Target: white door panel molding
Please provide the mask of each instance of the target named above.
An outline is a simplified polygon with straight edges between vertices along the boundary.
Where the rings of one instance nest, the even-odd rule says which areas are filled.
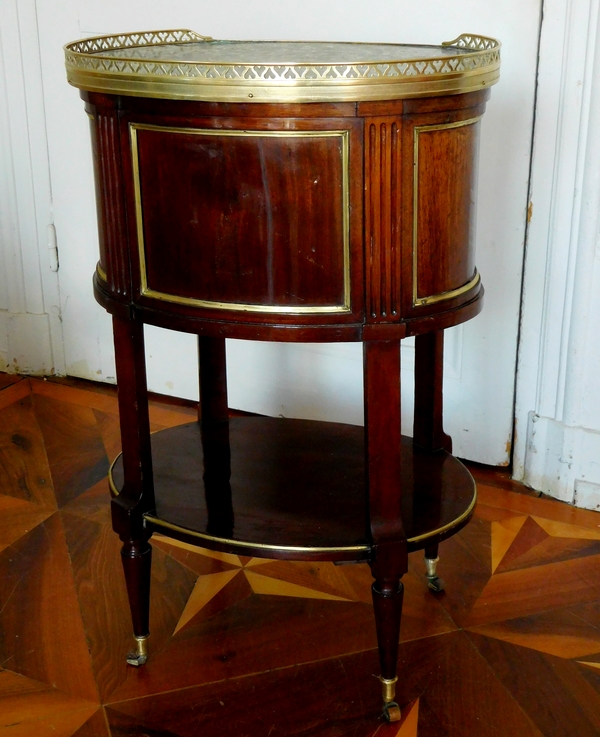
[[[36,7],[35,0],[4,0],[0,5],[0,269],[3,273],[0,279],[0,310],[4,311],[0,321],[2,361],[6,370],[41,374],[64,373],[64,355],[57,274],[52,271],[48,257],[47,229],[53,218]]]
[[[595,506],[593,494],[581,491],[591,483],[600,483],[595,436],[600,430],[600,383],[597,370],[600,347],[597,325],[600,287],[600,261],[598,257],[598,232],[600,212],[600,49],[598,0],[547,0],[541,36],[538,89],[531,186],[531,220],[528,235],[517,383],[516,420],[517,438],[514,459],[514,476],[532,487],[581,506]]]

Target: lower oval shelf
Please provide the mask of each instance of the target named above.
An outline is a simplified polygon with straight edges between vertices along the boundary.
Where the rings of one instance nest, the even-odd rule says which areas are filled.
[[[209,548],[269,558],[360,560],[369,559],[370,547],[364,455],[364,428],[336,423],[253,416],[236,418],[204,431],[196,421],[152,434],[152,450],[156,511],[145,516],[147,526],[154,531]],[[411,551],[451,536],[468,522],[476,502],[474,478],[458,460],[444,451],[429,454],[415,446],[410,438],[402,437],[402,517]],[[123,484],[122,456],[117,457],[109,476],[112,492],[117,495]]]

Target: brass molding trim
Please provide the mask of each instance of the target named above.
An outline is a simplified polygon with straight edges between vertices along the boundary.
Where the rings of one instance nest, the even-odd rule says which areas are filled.
[[[267,314],[301,314],[324,315],[346,313],[351,313],[350,236],[349,152],[349,130],[268,131],[264,130],[210,129],[201,129],[129,123],[132,160],[136,222],[140,271],[140,295],[164,301],[215,310],[221,310]],[[343,303],[331,305],[265,305],[214,301],[188,297],[161,292],[151,288],[148,283],[146,263],[137,134],[138,130],[147,130],[201,136],[226,137],[316,138],[323,137],[340,137],[342,145],[341,157],[342,173],[343,289]]]
[[[371,549],[369,545],[320,547],[300,546],[283,546],[268,544],[249,542],[219,537],[210,535],[196,531],[162,520],[150,514],[146,513],[143,518],[154,525],[196,537],[207,542],[216,542],[226,546],[239,547],[264,551],[276,551],[298,553],[349,553],[366,552]]]
[[[279,102],[360,101],[457,94],[478,90],[496,83],[499,77],[500,43],[492,38],[471,34],[463,34],[454,40],[442,43],[441,47],[461,49],[461,53],[430,58],[392,59],[387,61],[331,63],[260,63],[176,61],[166,55],[164,59],[143,59],[139,53],[132,52],[132,57],[109,53],[152,46],[169,46],[203,42],[210,43],[213,39],[184,29],[102,36],[69,43],[64,48],[68,82],[81,89],[112,94],[175,99],[191,99],[221,102]]]
[[[96,272],[102,281],[107,282],[107,275],[106,273],[99,262],[97,262],[96,268]]]
[[[419,138],[422,133],[443,130],[453,129],[476,124],[481,120],[482,115],[473,118],[447,123],[431,125],[415,126],[413,133],[413,214],[412,281],[412,301],[414,307],[432,304],[438,302],[451,299],[469,291],[480,281],[480,276],[476,269],[472,278],[465,284],[455,289],[441,293],[422,297],[418,297],[418,199],[419,191],[418,187],[419,179]]]
[[[116,464],[122,456],[122,452],[120,452],[115,458],[109,467],[108,474],[108,481],[110,494],[112,498],[117,497],[120,493],[115,484],[113,476],[114,468]]]
[[[371,550],[371,545],[366,545],[339,547],[322,547],[282,546],[246,542],[213,536],[186,528],[160,519],[148,513],[143,515],[152,524],[193,536],[208,542],[216,542],[227,545],[265,550],[296,552],[367,552]],[[471,474],[469,473],[473,487],[473,495],[470,503],[466,510],[455,519],[443,526],[419,535],[407,538],[407,543],[412,544],[424,541],[447,532],[460,524],[472,514],[477,502],[477,491],[475,482]],[[120,493],[114,482],[113,471],[116,464],[123,454],[119,453],[110,466],[108,473],[108,480],[111,497],[117,497]]]
[[[470,281],[458,288],[434,295],[423,298],[413,299],[413,305],[416,306],[429,305],[438,302],[451,299],[469,291],[477,285],[480,281],[480,275],[476,269],[474,276]]]
[[[467,509],[454,520],[439,528],[411,538],[408,538],[408,543],[417,543],[445,533],[451,530],[459,525],[468,518],[472,514],[477,502],[477,491],[475,482],[471,475],[471,480],[473,484],[473,497]]]

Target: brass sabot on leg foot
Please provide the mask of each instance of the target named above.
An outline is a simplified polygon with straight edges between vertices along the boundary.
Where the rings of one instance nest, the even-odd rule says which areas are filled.
[[[127,664],[138,667],[145,664],[148,656],[147,647],[148,635],[143,637],[135,637],[136,649],[127,655]]]
[[[429,558],[425,557],[425,561],[427,573],[426,574],[429,588],[435,592],[439,592],[443,590],[445,586],[444,582],[437,574],[437,565],[439,561],[439,557],[433,558]]]
[[[380,676],[380,680],[382,684],[382,694],[384,703],[383,712],[384,718],[389,722],[395,722],[400,720],[401,716],[401,711],[395,700],[396,685],[398,678],[386,679]]]

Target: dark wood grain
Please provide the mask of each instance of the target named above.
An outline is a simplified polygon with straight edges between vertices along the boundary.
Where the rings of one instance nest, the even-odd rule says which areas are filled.
[[[75,732],[72,735],[72,737],[111,737],[109,730],[108,725],[104,711],[104,709],[100,708]]]
[[[415,202],[416,236],[415,243],[417,266],[416,297],[422,298],[440,294],[461,287],[473,277],[475,269],[474,254],[474,238],[476,193],[475,163],[477,154],[479,127],[477,122],[457,128],[438,129],[434,126],[419,126],[419,132],[415,132],[415,146],[418,152],[416,182],[418,189]]]
[[[427,451],[432,452],[442,449],[452,453],[452,439],[443,431],[443,354],[444,336],[443,331],[432,331],[415,337],[415,396],[413,434],[414,443]]]
[[[175,229],[165,226],[164,241],[170,244],[168,258],[153,261],[154,278],[151,274],[152,246],[145,246],[150,291],[143,293],[135,188],[132,175],[126,180],[131,274],[139,293],[134,304],[193,319],[200,315],[215,320],[234,318],[232,322],[250,325],[275,323],[290,324],[348,324],[362,319],[362,121],[350,118],[315,119],[309,116],[295,119],[215,117],[176,118],[170,115],[161,121],[174,131],[139,130],[142,198],[155,196],[155,177],[144,175],[144,159],[153,166],[170,158],[160,155],[162,143],[142,141],[150,134],[175,139],[201,139],[209,147],[223,140],[227,151],[239,144],[244,154],[235,161],[206,152],[184,157],[182,164],[169,175],[161,169],[159,181],[170,175],[174,182],[161,192],[176,190],[182,177],[193,177],[165,211],[162,193],[152,210],[141,208],[143,217],[157,218],[157,208]],[[125,171],[133,172],[137,160],[130,146],[130,125],[158,124],[156,117],[133,115],[121,118],[121,140]],[[183,300],[154,296],[152,279],[169,279],[182,288]],[[341,201],[342,173],[341,134],[349,141],[347,193],[349,208]],[[343,308],[347,294],[340,292],[340,281],[349,266],[351,308]],[[347,264],[339,236],[345,238],[347,214],[350,257]],[[215,131],[216,136],[205,138],[178,131],[193,130]],[[228,302],[253,305],[253,310],[227,310]],[[202,291],[213,305],[197,305],[184,300],[202,297]],[[337,188],[339,197],[323,197],[325,183]],[[287,175],[278,164],[282,158],[295,165]],[[196,264],[176,269],[182,255]],[[172,208],[177,212],[190,211],[182,218],[172,218]],[[201,247],[190,249],[202,230]],[[157,223],[153,221],[152,228],[143,228],[151,239]],[[284,246],[291,237],[298,244],[294,249]],[[200,197],[194,195],[195,189],[209,186]],[[307,313],[294,314],[295,308],[311,308]],[[196,279],[185,276],[192,266]],[[165,249],[159,240],[155,255]],[[211,278],[207,277],[204,266],[211,266]],[[221,212],[224,201],[229,198],[229,206]],[[237,246],[242,240],[248,245],[238,250]],[[297,202],[295,209],[288,207],[289,201]],[[283,299],[280,312],[275,302]]]
[[[90,656],[88,651],[63,529],[59,514],[55,513],[0,553],[0,589],[2,640],[0,655],[5,666],[10,664],[12,670],[36,681],[49,684],[65,693],[98,704],[98,694],[92,671]]]
[[[109,464],[92,409],[73,403],[59,402],[49,397],[35,394],[32,398],[38,424],[44,437],[47,456],[55,492],[60,508],[106,475]]]
[[[387,726],[377,719],[381,708],[371,689],[372,674],[376,667],[376,652],[370,651],[253,676],[157,696],[153,699],[136,699],[111,705],[106,711],[113,734],[128,737],[145,733],[175,734],[192,737],[200,730],[209,737],[225,734],[235,729],[258,735],[268,733],[285,735],[310,734],[328,737],[345,737],[351,733],[360,737],[417,735],[425,737],[494,737],[499,734],[517,734],[521,737],[539,737],[543,734],[499,682],[486,661],[473,647],[464,634],[458,633],[430,639],[426,648],[416,641],[401,646],[400,657],[403,670],[412,676],[398,682],[399,703],[407,714],[416,706],[417,717],[410,731],[399,731],[398,724]]]
[[[138,638],[147,637],[150,632],[149,620],[150,614],[150,591],[152,548],[146,539],[125,542],[121,549],[121,556],[130,607],[134,635]]]
[[[401,437],[400,388],[400,341],[371,341],[364,344],[363,354],[364,370],[365,438],[365,451],[368,497],[370,534],[376,544],[392,541],[404,541],[406,535],[401,512],[403,475],[400,452]]]
[[[401,274],[400,261],[401,205],[400,174],[402,157],[401,140],[402,119],[389,116],[377,118],[367,118],[365,122],[365,240],[366,251],[365,268],[365,296],[368,321],[399,320],[401,312]]]
[[[8,374],[0,371],[0,390],[5,389],[13,384],[25,380],[22,376],[14,374]]]
[[[106,710],[113,735],[121,737],[132,737],[151,729],[164,736],[166,730],[178,735],[194,737],[200,732],[210,737],[236,733],[243,729],[248,735],[248,717],[251,713],[262,725],[262,734],[292,735],[301,733],[338,737],[354,734],[361,737],[372,737],[378,729],[378,736],[395,732],[385,732],[378,720],[380,707],[376,695],[365,698],[376,663],[376,653],[371,651],[328,661],[292,667],[254,677],[235,679],[217,685],[201,686],[169,696],[163,693],[151,700],[113,704]],[[324,710],[328,713],[327,724],[320,720]]]
[[[338,117],[357,117],[357,106],[355,102],[337,103],[312,103],[308,105],[299,103],[223,103],[192,100],[166,100],[126,96],[119,98],[120,109],[126,113],[153,117],[159,114],[168,119],[185,119],[192,120],[198,117],[213,117],[222,118],[241,117],[254,118],[258,117],[281,119],[302,117],[309,118]],[[102,107],[113,104],[114,96],[82,90],[79,95],[88,103]]]
[[[53,492],[51,473],[46,455],[43,451],[43,441],[37,421],[31,397],[27,396],[0,410],[0,462],[1,494],[30,503],[53,512],[56,508],[56,499]]]
[[[231,477],[236,539],[283,545],[326,546],[368,544],[363,452],[363,428],[341,424],[256,417],[235,417],[230,419],[231,455]],[[407,535],[411,537],[442,527],[461,515],[470,504],[474,492],[471,477],[461,464],[443,451],[430,455],[413,447],[410,439],[404,438],[402,444],[402,515]],[[205,533],[208,517],[201,432],[196,422],[152,435],[157,515],[166,521]],[[119,460],[113,470],[116,483],[119,489],[123,483],[122,466]],[[439,495],[440,483],[443,487],[442,504],[433,504]],[[400,505],[400,497],[396,488],[394,503]]]
[[[477,93],[430,99],[335,105],[245,105],[123,98],[83,93],[95,118],[96,158],[122,164],[119,171],[98,169],[98,177],[116,180],[110,198],[106,183],[98,188],[102,203],[120,195],[120,212],[127,213],[127,236],[122,231],[122,214],[112,221],[104,211],[101,231],[109,234],[118,226],[120,237],[103,238],[108,271],[130,270],[121,281],[141,285],[129,125],[158,125],[169,130],[139,130],[142,214],[149,287],[169,295],[262,305],[277,303],[284,307],[341,305],[340,216],[340,170],[337,138],[274,138],[266,133],[347,130],[350,136],[350,229],[351,313],[345,314],[230,313],[189,303],[162,302],[147,295],[133,298],[120,293],[118,285],[97,284],[97,297],[115,315],[131,304],[144,311],[144,321],[162,320],[162,324],[193,332],[214,329],[198,320],[224,321],[231,336],[257,339],[256,327],[272,324],[272,336],[259,332],[259,339],[360,340],[360,332],[342,328],[346,323],[395,322],[416,317],[412,302],[413,174],[414,126],[425,126],[428,132],[420,134],[418,216],[418,297],[440,293],[463,285],[473,275],[472,208],[476,148],[471,133],[476,127],[432,129],[482,115],[489,90]],[[413,325],[413,333],[468,320],[474,313],[460,310],[477,296],[477,289],[432,307],[420,305],[417,313],[434,317],[448,309],[459,309],[453,320]],[[196,136],[186,130],[252,131],[258,136]],[[323,325],[339,325],[340,336],[324,337]],[[305,336],[285,330],[287,326],[304,329]],[[115,110],[121,111],[116,132]],[[329,196],[315,196],[315,187]],[[295,166],[279,167],[283,159]],[[363,210],[367,228],[362,230]]]
[[[118,395],[124,470],[124,492],[112,504],[113,526],[124,542],[148,539],[142,527],[142,512],[154,509],[152,465],[144,347],[143,324],[136,320],[123,320],[113,317],[117,378],[119,385]]]
[[[200,397],[199,408],[199,419],[204,425],[209,426],[215,423],[228,423],[229,416],[227,392],[226,353],[225,339],[199,336],[198,341],[199,373],[199,391]]]
[[[529,713],[532,720],[541,733],[567,737],[574,735],[585,737],[596,737],[600,723],[600,696],[585,680],[575,663],[520,647],[510,646],[505,642],[469,632],[469,637],[482,655],[498,675],[500,681],[516,701]],[[531,684],[535,684],[539,699],[546,704],[545,708],[531,710]]]
[[[234,594],[220,611],[201,610],[188,626],[173,636],[167,648],[151,656],[143,669],[129,673],[128,680],[113,693],[108,702],[114,703],[200,684],[213,684],[271,670],[277,672],[293,664],[336,659],[348,652],[357,652],[377,648],[372,606],[361,603],[286,596],[250,595],[247,588]],[[372,675],[377,670],[375,658],[375,668],[364,673],[371,684],[375,703],[380,703],[379,686]],[[248,585],[241,573],[231,584]]]
[[[380,576],[372,585],[373,602],[377,634],[381,677],[388,680],[395,679],[397,672],[398,648],[404,591],[404,585],[396,579],[384,579]]]
[[[94,160],[94,170],[98,219],[100,267],[104,270],[111,291],[124,297],[131,294],[131,280],[126,247],[127,227],[124,197],[124,175],[122,166],[120,127],[118,113],[114,105],[109,104],[100,111],[90,107],[90,127]]]
[[[280,306],[344,306],[343,148],[341,135],[327,136],[249,136],[239,130],[236,135],[198,135],[191,132],[141,130],[137,132],[141,186],[141,200],[148,288],[169,295],[217,302]]]
[[[48,737],[59,734],[72,735],[98,708],[97,704],[72,696],[49,685],[8,670],[1,670],[0,675],[0,722],[4,732],[12,731],[14,735],[36,735],[36,737]]]

